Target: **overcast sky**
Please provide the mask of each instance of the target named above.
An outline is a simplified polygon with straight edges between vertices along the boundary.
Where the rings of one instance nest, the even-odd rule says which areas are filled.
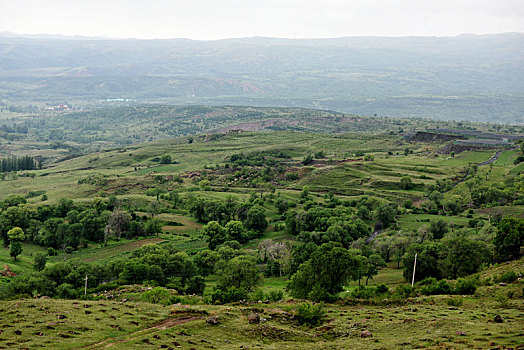
[[[52,0],[0,0],[0,30],[24,34],[58,34],[124,38],[172,38],[211,39],[258,36],[297,38],[313,38],[370,35],[393,36],[422,35],[452,36],[464,33],[479,33],[524,32],[524,0],[277,0]]]

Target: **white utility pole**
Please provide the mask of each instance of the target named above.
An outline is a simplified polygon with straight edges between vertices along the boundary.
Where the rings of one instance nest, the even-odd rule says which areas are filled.
[[[87,298],[87,289],[88,277],[86,273],[85,282],[85,298]]]
[[[411,286],[413,287],[414,286],[415,274],[416,268],[417,256],[418,252],[417,254],[416,252],[414,262],[413,273],[412,278],[412,282]]]

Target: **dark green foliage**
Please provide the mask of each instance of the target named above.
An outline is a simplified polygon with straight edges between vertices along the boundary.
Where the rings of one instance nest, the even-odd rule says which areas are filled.
[[[432,277],[427,277],[417,284],[420,288],[420,293],[424,295],[439,295],[452,294],[452,286],[446,280],[442,280],[438,281]]]
[[[490,257],[490,253],[485,243],[472,240],[466,237],[457,236],[441,241],[442,245],[440,247],[440,257],[438,263],[439,268],[443,277],[452,278],[463,277],[477,272],[482,264],[489,261]]]
[[[496,248],[497,258],[499,261],[503,261],[515,259],[518,259],[520,255],[520,249],[523,244],[524,246],[524,219],[518,219],[510,217],[505,217],[497,226],[497,232],[493,242]]]
[[[284,296],[284,294],[282,290],[271,290],[268,296],[270,301],[275,302],[282,300]]]
[[[12,241],[10,244],[10,249],[9,253],[12,258],[16,261],[18,256],[22,253],[22,247],[20,242],[18,241]]]
[[[455,293],[461,295],[473,295],[475,292],[477,288],[478,283],[478,279],[474,277],[469,277],[465,278],[459,278],[456,283],[455,288]]]
[[[223,243],[227,240],[226,230],[216,221],[211,221],[202,227],[201,233],[204,235],[210,249],[215,250],[217,246]]]
[[[386,204],[381,204],[378,208],[375,214],[375,218],[380,222],[382,223],[383,227],[387,227],[396,220],[395,219],[397,213],[396,210],[396,205],[392,203],[384,203]]]
[[[516,272],[511,270],[505,272],[501,275],[496,278],[496,281],[499,282],[507,283],[511,283],[515,282],[518,278],[518,276]]]
[[[401,178],[399,185],[400,188],[404,190],[409,190],[413,188],[413,184],[411,179],[409,176],[405,176]]]
[[[25,170],[32,170],[37,169],[37,163],[33,157],[29,156],[25,156],[19,157],[11,156],[11,157],[0,159],[0,172],[7,172]]]
[[[292,276],[291,280],[288,284],[288,289],[293,297],[305,299],[308,298],[315,301],[330,301],[336,299],[338,294],[349,280],[355,276],[358,264],[357,260],[350,252],[339,245],[334,243],[326,243],[321,246],[311,254],[311,258],[300,266],[297,272]]]
[[[407,252],[402,259],[404,267],[403,275],[406,280],[411,281],[412,277],[415,253],[418,253],[417,258],[415,281],[420,281],[428,277],[434,277],[438,279],[441,277],[441,272],[438,266],[438,262],[440,250],[440,245],[436,243],[425,243],[423,244],[414,244],[409,247]]]
[[[265,209],[259,205],[255,205],[248,210],[246,218],[244,222],[246,229],[251,230],[262,232],[267,228],[268,224],[265,214]]]
[[[262,280],[262,276],[256,264],[255,260],[247,256],[238,256],[226,262],[226,264],[217,271],[218,281],[218,288],[224,290],[234,287],[247,291],[251,291],[261,284]]]
[[[220,257],[218,253],[208,249],[200,251],[194,256],[194,262],[199,274],[205,277],[213,273],[215,268],[215,266],[218,261]]]
[[[432,235],[433,239],[439,239],[443,238],[445,234],[449,231],[448,225],[444,220],[440,219],[434,219],[436,220],[431,220],[429,229]]]
[[[172,162],[172,160],[171,155],[167,154],[163,155],[162,155],[160,159],[160,163],[163,164],[171,164]]]
[[[248,293],[247,291],[241,288],[233,287],[225,289],[218,288],[214,290],[211,296],[212,302],[218,304],[223,304],[228,303],[235,302],[247,299]]]
[[[325,318],[326,314],[323,304],[319,304],[313,305],[309,303],[304,303],[298,306],[297,312],[295,316],[296,321],[301,325],[305,325],[309,327],[317,327],[324,323]]]
[[[36,253],[34,257],[34,267],[36,271],[42,271],[45,267],[47,260],[47,255],[39,252],[40,253]]]
[[[205,283],[205,279],[201,276],[195,276],[189,280],[187,286],[185,293],[188,294],[203,295],[206,284]]]
[[[309,154],[303,158],[302,163],[304,165],[308,165],[312,163],[313,161],[313,156],[310,154]]]

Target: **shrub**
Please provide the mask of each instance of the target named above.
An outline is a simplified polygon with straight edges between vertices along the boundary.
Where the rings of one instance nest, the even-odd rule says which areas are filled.
[[[351,293],[351,297],[361,299],[370,299],[374,297],[375,295],[375,288],[371,287],[363,286],[359,286],[358,288],[354,289]]]
[[[451,294],[452,288],[450,284],[446,280],[442,280],[438,281],[434,278],[427,278],[419,283],[423,286],[420,290],[421,294],[428,295],[436,295]]]
[[[282,290],[271,290],[269,294],[269,300],[274,302],[282,300],[284,296],[284,294]]]
[[[399,298],[401,299],[405,299],[407,298],[415,295],[415,289],[412,287],[408,285],[403,285],[405,284],[397,286],[397,287],[394,292],[394,296]]]
[[[244,288],[231,287],[227,289],[217,289],[212,293],[211,298],[213,303],[217,304],[221,304],[239,301],[247,299],[247,292]]]
[[[453,306],[458,307],[462,305],[463,304],[463,300],[460,298],[450,298],[446,301],[449,306]]]
[[[316,327],[320,325],[324,322],[325,314],[326,314],[324,309],[323,304],[312,305],[309,303],[305,303],[298,306],[297,313],[295,317],[297,321],[300,325],[305,325],[311,327]]]
[[[63,283],[58,286],[56,290],[56,295],[63,298],[69,299],[73,299],[77,297],[77,294],[74,288],[74,286],[68,283]]]
[[[465,295],[470,295],[474,294],[477,288],[478,280],[477,278],[472,277],[469,277],[465,278],[459,278],[455,286],[455,292],[456,294]]]
[[[511,283],[517,280],[518,279],[518,275],[513,271],[507,271],[505,272],[497,278],[497,280],[498,282]]]
[[[143,301],[156,304],[169,305],[172,303],[172,296],[170,292],[165,288],[160,287],[156,287],[152,289],[143,293],[141,297]]]

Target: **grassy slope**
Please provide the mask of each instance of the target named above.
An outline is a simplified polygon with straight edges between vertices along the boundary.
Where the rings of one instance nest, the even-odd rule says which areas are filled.
[[[503,295],[511,290],[517,294],[522,292],[522,286],[519,282],[506,286],[493,286],[481,287],[475,297],[452,297],[462,299],[463,305],[451,308],[447,304],[448,296],[419,297],[409,300],[405,305],[377,306],[362,304],[351,306],[340,303],[327,306],[327,323],[317,328],[298,327],[284,312],[294,312],[297,306],[296,302],[284,302],[269,304],[210,306],[173,306],[168,307],[132,301],[79,301],[32,299],[0,302],[0,348],[37,348],[70,349],[84,347],[93,349],[109,347],[113,349],[175,347],[183,349],[202,348],[233,349],[242,347],[265,349],[328,349],[357,348],[369,349],[418,348],[484,348],[500,346],[516,346],[523,343],[524,337],[522,326],[522,303],[518,298],[503,302],[495,301],[494,295]],[[492,268],[482,273],[482,278],[498,275],[508,270],[523,271],[524,259]],[[260,324],[249,324],[247,318],[250,312],[257,312],[268,321]],[[210,315],[218,316],[220,322],[218,326],[209,325],[205,321]],[[498,314],[505,320],[502,324],[493,323],[493,317]],[[361,338],[360,333],[365,330],[370,331],[374,335],[369,338]]]

